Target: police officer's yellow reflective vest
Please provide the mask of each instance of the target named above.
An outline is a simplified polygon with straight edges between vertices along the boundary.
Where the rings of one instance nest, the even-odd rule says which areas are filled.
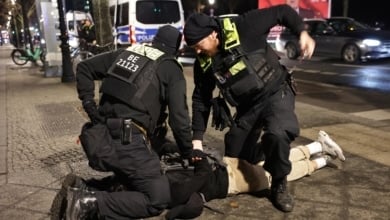
[[[213,71],[216,82],[224,97],[232,106],[237,106],[241,100],[245,100],[245,97],[249,96],[254,93],[262,90],[267,82],[274,77],[275,69],[267,63],[265,56],[265,50],[260,50],[248,53],[243,50],[241,45],[239,35],[235,23],[229,18],[224,18],[219,20],[222,31],[223,46],[225,55],[221,58],[198,56],[198,60],[203,71]]]
[[[161,104],[160,105],[161,97],[160,83],[156,73],[156,69],[161,61],[169,59],[175,61],[181,68],[181,66],[174,58],[167,55],[163,52],[155,48],[143,45],[132,45],[122,52],[117,58],[114,63],[110,68],[108,72],[109,76],[102,81],[101,92],[121,100],[133,109],[151,116],[148,125],[144,125],[151,129],[155,127],[160,114]]]

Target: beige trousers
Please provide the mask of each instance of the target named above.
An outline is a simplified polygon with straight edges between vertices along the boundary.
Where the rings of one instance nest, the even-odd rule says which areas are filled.
[[[228,195],[236,195],[234,194],[253,192],[264,190],[269,188],[271,181],[271,177],[269,173],[265,171],[262,165],[262,162],[256,165],[248,163],[247,161],[236,158],[226,157],[222,157],[224,162],[227,166],[228,178],[229,178]],[[310,174],[315,171],[313,165],[310,159],[310,154],[308,148],[304,146],[296,146],[298,147],[291,148],[289,160],[291,161],[292,165],[292,169],[290,173],[287,177],[287,180],[290,181],[298,179]]]

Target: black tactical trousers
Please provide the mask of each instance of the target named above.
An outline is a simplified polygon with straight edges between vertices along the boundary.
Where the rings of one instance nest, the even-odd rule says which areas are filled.
[[[144,136],[142,133],[134,129],[132,133],[130,144],[122,144],[121,139],[114,135],[113,145],[117,152],[120,164],[120,170],[114,172],[118,176],[122,184],[128,189],[124,191],[115,192],[99,191],[96,194],[99,212],[105,219],[116,219],[114,220],[142,218],[159,215],[167,206],[170,201],[170,190],[168,180],[166,176],[161,175],[160,163],[158,155],[154,151],[149,148]]]
[[[289,160],[290,144],[299,134],[299,126],[297,118],[295,114],[295,96],[287,83],[284,83],[277,92],[267,97],[264,97],[253,104],[246,106],[238,106],[236,119],[237,125],[229,130],[225,136],[225,155],[232,157],[238,157],[246,160],[256,165],[265,155],[265,160],[264,167],[271,175],[275,179],[281,178],[289,174],[291,170],[291,164]],[[263,134],[260,143],[257,142],[263,130]]]

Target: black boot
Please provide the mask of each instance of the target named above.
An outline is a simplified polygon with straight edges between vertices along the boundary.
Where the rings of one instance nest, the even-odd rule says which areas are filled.
[[[67,196],[66,220],[95,220],[99,219],[97,201],[96,197],[95,192],[82,189],[69,187],[68,189]]]
[[[50,210],[51,212],[51,220],[60,220],[64,219],[65,214],[67,205],[67,190],[69,187],[87,189],[87,187],[83,179],[72,173],[69,173],[63,180],[61,189],[59,190],[54,199]]]
[[[281,179],[273,180],[271,186],[271,194],[270,199],[273,205],[278,209],[284,212],[290,212],[293,210],[294,204],[294,200],[291,194],[288,192],[287,187],[287,182],[286,177]]]

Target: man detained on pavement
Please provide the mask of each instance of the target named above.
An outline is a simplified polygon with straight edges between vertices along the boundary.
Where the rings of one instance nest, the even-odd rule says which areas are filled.
[[[183,219],[196,218],[202,214],[204,203],[216,199],[220,199],[244,193],[254,193],[269,189],[271,184],[270,179],[270,174],[263,169],[263,161],[255,165],[249,163],[242,159],[228,157],[224,156],[221,161],[217,160],[219,155],[198,152],[198,155],[202,155],[202,160],[195,161],[192,166],[186,169],[183,168],[177,155],[179,150],[176,144],[167,139],[160,142],[162,146],[153,146],[161,157],[162,163],[162,170],[168,178],[171,192],[171,201],[164,215],[165,219]],[[328,134],[324,131],[319,131],[317,140],[305,145],[301,145],[291,148],[289,160],[292,162],[292,170],[287,177],[287,181],[293,181],[312,174],[325,166],[335,159],[345,161],[345,157],[342,150],[338,144],[330,138]],[[104,179],[83,179],[73,175],[69,175],[64,182],[63,187],[69,187],[74,191],[85,190],[94,191],[98,190],[108,192],[126,190],[126,186],[122,186],[119,179],[115,176],[110,176]],[[203,151],[203,149],[198,149],[194,151]],[[175,161],[178,163],[171,163]]]

